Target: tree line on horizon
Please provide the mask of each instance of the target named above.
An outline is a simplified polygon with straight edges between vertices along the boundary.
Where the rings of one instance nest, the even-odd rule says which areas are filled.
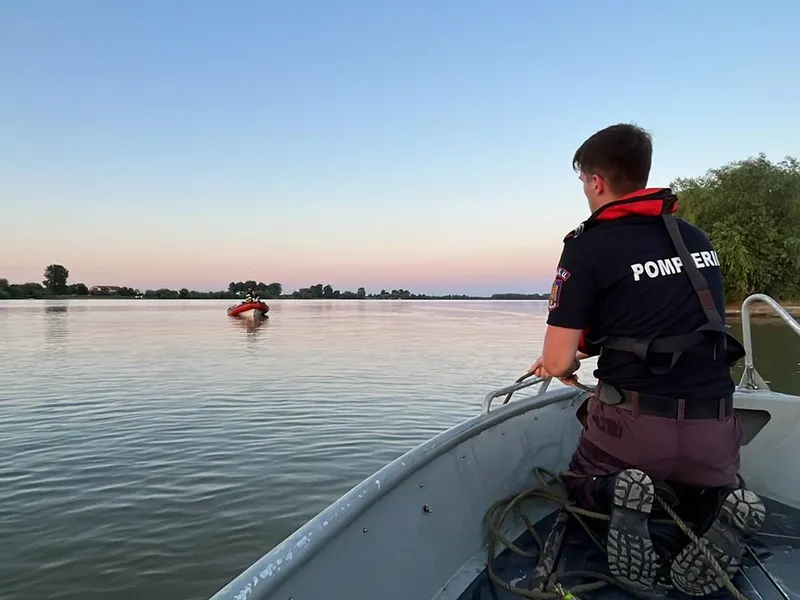
[[[478,299],[474,296],[462,295],[448,295],[438,296],[422,294],[415,294],[405,289],[381,290],[378,294],[367,293],[364,287],[360,287],[354,292],[347,290],[343,292],[328,284],[324,285],[320,283],[299,289],[289,294],[283,294],[283,287],[281,283],[275,282],[267,284],[253,280],[242,282],[231,282],[226,290],[204,292],[183,288],[176,290],[165,288],[141,291],[135,288],[120,286],[95,286],[90,288],[83,283],[68,284],[69,270],[62,265],[55,264],[46,266],[43,283],[10,284],[7,279],[0,279],[0,299],[34,299],[76,297],[110,297],[156,299],[242,299],[250,289],[265,300],[276,299]],[[547,294],[524,294],[508,293],[489,296],[481,299],[547,299]]]
[[[764,293],[783,300],[800,298],[800,162],[792,156],[773,163],[762,154],[711,169],[700,177],[675,179],[670,185],[680,198],[678,216],[706,231],[720,258],[728,302],[740,301],[751,293]],[[363,289],[339,291],[329,284],[318,283],[284,295],[282,284],[275,282],[267,284],[253,280],[230,283],[227,290],[204,292],[182,289],[140,290],[128,287],[110,288],[89,288],[83,283],[68,284],[69,270],[62,265],[55,264],[46,266],[43,283],[10,284],[7,279],[0,279],[0,299],[104,295],[160,299],[199,298],[239,299],[251,288],[264,299],[284,298],[301,299],[460,299],[477,298],[464,295],[433,296],[413,293],[405,289],[382,290],[375,295]],[[546,294],[509,294],[493,294],[485,299],[546,299]]]

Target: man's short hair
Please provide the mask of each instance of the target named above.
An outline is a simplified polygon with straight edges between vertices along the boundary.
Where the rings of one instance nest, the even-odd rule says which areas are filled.
[[[649,133],[643,129],[632,124],[616,124],[595,133],[580,146],[573,157],[573,168],[588,175],[597,174],[606,180],[614,193],[625,194],[647,187],[652,159],[652,139]]]

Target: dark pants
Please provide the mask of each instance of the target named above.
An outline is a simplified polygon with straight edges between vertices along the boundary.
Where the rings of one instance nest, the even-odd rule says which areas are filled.
[[[592,478],[613,474],[628,468],[639,468],[655,482],[665,482],[680,488],[694,489],[730,486],[738,483],[742,429],[737,415],[711,419],[675,419],[636,414],[631,409],[608,405],[592,397],[577,410],[583,428],[570,464],[570,472],[588,477],[569,478],[570,493],[577,502],[595,510],[602,508],[589,498]]]

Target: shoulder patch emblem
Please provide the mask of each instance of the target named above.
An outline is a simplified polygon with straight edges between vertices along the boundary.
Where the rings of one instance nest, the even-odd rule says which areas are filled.
[[[556,276],[551,288],[548,306],[548,310],[552,311],[559,306],[561,292],[563,284],[572,274],[566,269],[562,267],[558,267],[556,271]]]
[[[551,311],[558,307],[560,301],[560,297],[562,285],[564,281],[563,279],[556,278],[553,283],[551,289],[548,306],[548,310]]]

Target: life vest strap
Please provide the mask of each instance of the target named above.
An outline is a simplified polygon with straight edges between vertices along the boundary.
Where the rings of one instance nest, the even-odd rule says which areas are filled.
[[[661,375],[669,372],[684,353],[716,359],[723,352],[730,366],[745,356],[746,352],[741,343],[732,335],[716,305],[706,279],[696,266],[680,233],[678,223],[672,215],[665,212],[661,216],[671,240],[683,264],[684,269],[699,300],[707,322],[695,330],[686,334],[663,336],[656,335],[645,338],[637,338],[606,336],[594,341],[586,340],[590,344],[614,350],[632,353],[647,365],[652,373]],[[657,354],[672,356],[669,365],[653,365],[652,357]]]
[[[662,214],[661,216],[671,240],[681,259],[684,270],[687,274],[704,311],[708,322],[723,324],[724,321],[716,305],[706,279],[698,269],[681,235],[677,221],[672,215]]]
[[[607,336],[594,342],[603,348],[631,353],[643,362],[647,363],[651,371],[655,374],[667,373],[684,353],[699,356],[713,360],[724,354],[729,364],[733,364],[744,356],[743,349],[737,340],[724,327],[720,330],[704,325],[690,333],[667,336],[652,336],[648,338],[638,338]],[[651,364],[658,355],[672,355],[668,366]]]

